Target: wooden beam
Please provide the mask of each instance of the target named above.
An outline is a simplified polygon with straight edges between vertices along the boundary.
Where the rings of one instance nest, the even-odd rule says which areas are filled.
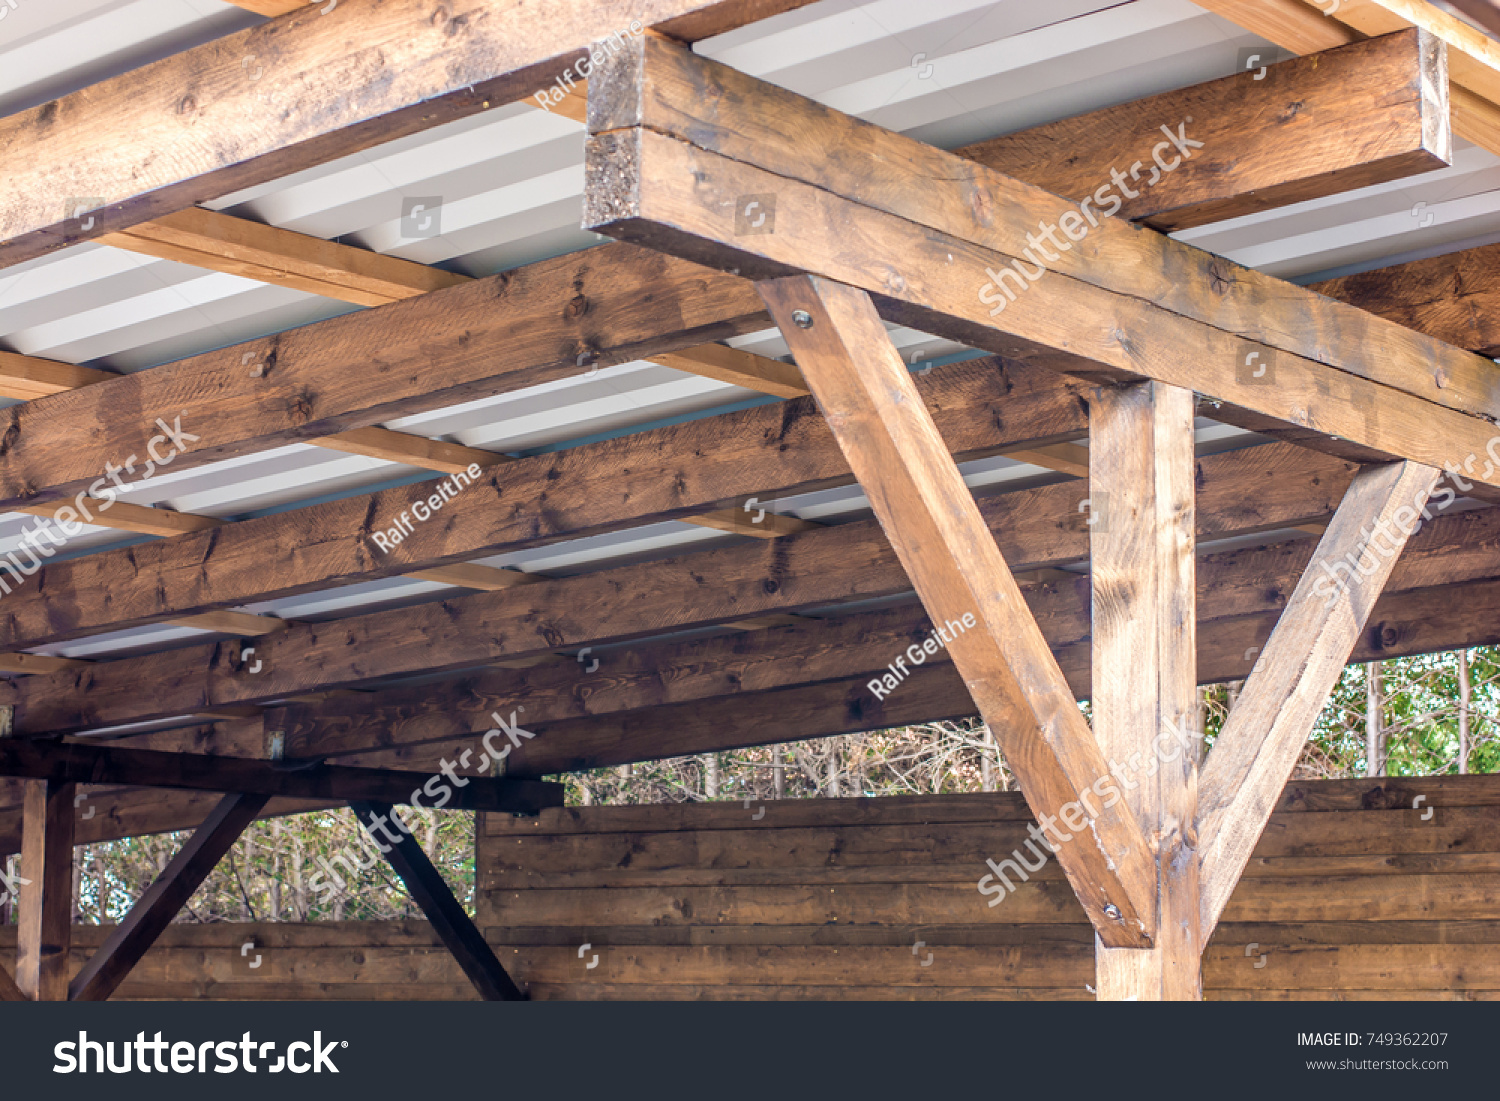
[[[68,987],[68,998],[75,1001],[106,1001],[169,924],[268,802],[267,795],[227,794],[109,934],[104,944],[94,953]]]
[[[1198,5],[1294,53],[1303,54],[1334,49],[1373,35],[1389,34],[1419,24],[1455,49],[1449,49],[1450,95],[1453,130],[1460,136],[1495,152],[1500,149],[1500,115],[1489,79],[1483,75],[1483,63],[1477,64],[1467,39],[1447,34],[1435,24],[1397,17],[1377,0],[1342,1],[1337,9],[1305,0],[1200,0]]]
[[[1411,29],[1108,108],[964,147],[958,154],[1077,202],[1094,193],[1119,165],[1134,196],[1117,193],[1122,205],[1116,215],[1170,232],[1431,171],[1451,163],[1447,70],[1443,42],[1425,32]],[[1191,118],[1195,139],[1204,143],[1168,174],[1153,166],[1153,149],[1162,139],[1161,128]],[[1176,161],[1169,146],[1160,162]]]
[[[540,575],[527,573],[514,569],[491,567],[473,563],[456,563],[415,572],[405,575],[415,579],[435,582],[484,591],[498,591],[524,584],[533,584],[546,579]]]
[[[1005,457],[1084,479],[1089,476],[1089,449],[1070,443],[1064,443],[1044,447],[1005,452]]]
[[[307,799],[347,801],[356,798],[375,798],[400,803],[418,803],[435,795],[420,790],[432,777],[427,774],[319,765],[295,769],[279,768],[265,761],[117,748],[76,742],[51,744],[21,739],[0,741],[0,776],[16,776],[56,785],[83,783],[174,788]],[[561,784],[484,779],[451,789],[451,809],[529,812],[562,803]],[[68,823],[73,821],[69,803]]]
[[[1202,858],[1200,944],[1207,941],[1267,821],[1270,810],[1301,755],[1305,741],[1346,663],[1437,480],[1438,471],[1408,463],[1362,471],[1330,524],[1226,722],[1202,772],[1198,826]]]
[[[113,379],[119,376],[107,372],[0,350],[0,397],[27,401]]]
[[[412,414],[581,375],[590,366],[624,362],[765,327],[764,308],[746,281],[629,246],[605,245],[367,311],[359,311],[0,411],[0,432],[9,442],[0,457],[0,507],[77,493],[123,456],[144,455],[160,418],[202,439],[173,457],[172,471],[286,444],[303,443]],[[587,301],[588,310],[557,310],[558,301]],[[183,394],[213,394],[213,402],[183,402]],[[75,428],[80,423],[97,427],[82,439]],[[128,419],[114,415],[122,407],[133,410]],[[344,3],[326,22],[343,16]]]
[[[47,674],[82,668],[92,663],[88,661],[21,652],[0,653],[0,672],[29,675]]]
[[[172,620],[171,625],[246,637],[262,637],[286,629],[288,621],[272,616],[260,615],[227,610],[221,610]]]
[[[97,663],[81,674],[26,679],[0,687],[0,703],[16,703],[16,730],[31,735],[53,734],[276,699],[412,671],[436,672],[668,631],[909,592],[910,582],[877,523],[862,520],[774,540],[754,541],[495,592],[461,596],[444,602],[352,616],[331,624],[297,624],[258,645],[259,673],[245,675],[234,646],[211,644]],[[1323,456],[1304,466],[1285,457],[1296,449],[1284,448],[1277,457],[1237,451],[1203,460],[1199,506],[1208,534],[1274,528],[1331,513],[1353,467]],[[985,499],[979,511],[1003,540],[1007,561],[1020,571],[1077,562],[1087,555],[1087,527],[1077,506],[1086,494],[1075,481]],[[1253,491],[1229,473],[1259,468],[1266,473],[1247,476]],[[772,437],[775,447],[786,446],[787,437]],[[1225,491],[1212,505],[1205,497]]]
[[[1099,1000],[1201,1000],[1197,839],[1195,835],[1198,741],[1192,740],[1197,725],[1193,393],[1153,383],[1099,391],[1090,403],[1090,457],[1092,620],[1092,730],[1100,748],[1119,784],[1117,792],[1148,834],[1155,870],[1155,927],[1158,931],[1151,949],[1096,947],[1096,987]]]
[[[752,511],[745,508],[732,508],[687,518],[687,522],[729,533],[769,539],[820,528],[824,525],[787,515],[774,513],[761,509]]]
[[[590,228],[760,278],[808,270],[871,292],[889,320],[1102,382],[1154,380],[1200,391],[1220,405],[1214,416],[1362,461],[1396,456],[1432,463],[1483,451],[1499,408],[1492,363],[1158,234],[1105,218],[1092,227],[1080,212],[1052,195],[652,39],[635,42],[594,73],[585,221]],[[734,196],[773,192],[777,199],[777,233],[735,233]],[[1059,252],[1035,251],[1038,230],[1054,234],[1070,210],[1076,243],[1057,238]],[[805,134],[838,155],[807,159]],[[1175,350],[1195,347],[1191,365]],[[849,242],[878,242],[853,250]]]
[[[370,425],[312,441],[321,447],[452,474],[477,466],[482,469],[510,460],[508,456],[441,440],[435,440]]]
[[[782,398],[804,397],[809,392],[796,366],[722,345],[705,344],[675,352],[664,353],[647,357],[653,363],[715,379]]]
[[[259,14],[272,17],[289,13],[307,5],[310,0],[228,0],[234,5]]]
[[[935,625],[946,625],[946,644],[980,711],[997,738],[1028,802],[1042,820],[1087,797],[1089,787],[1109,769],[1023,596],[866,293],[815,278],[797,277],[760,285],[761,292],[892,545]],[[1103,943],[1120,948],[1149,946],[1155,930],[1150,902],[1154,894],[1149,845],[1130,809],[1104,809],[1086,814],[1088,835],[1076,842],[1065,828],[1048,838]],[[895,690],[902,678],[892,673],[888,690]]]
[[[96,526],[142,534],[160,536],[174,536],[189,532],[203,531],[219,527],[226,522],[212,517],[174,511],[166,508],[142,506],[119,500],[92,499],[89,503]],[[37,505],[13,505],[9,510],[54,520],[61,507],[57,502]],[[71,510],[68,524],[74,526],[83,521],[77,509],[70,505],[62,505]]]
[[[627,30],[616,10],[577,5],[569,0],[481,0],[462,12],[436,18],[425,0],[344,0],[325,15],[320,7],[303,7],[259,26],[189,49],[2,120],[0,142],[9,169],[0,188],[0,266],[7,266],[279,178],[529,96],[587,55],[594,42]],[[689,43],[804,4],[806,0],[643,0],[629,13],[641,23]],[[85,230],[62,202],[66,196],[101,196],[105,203]],[[350,57],[378,56],[380,78],[349,86]],[[211,87],[215,94],[184,95],[184,89]]]
[[[0,633],[17,649],[320,589],[335,584],[402,574],[489,590],[540,580],[516,571],[493,571],[462,561],[732,506],[847,484],[853,477],[810,397],[793,404],[767,405],[654,429],[497,466],[466,492],[516,507],[446,509],[441,524],[420,525],[392,554],[383,553],[371,538],[432,491],[421,484],[301,508],[159,543],[99,552],[46,566],[38,583],[19,587],[0,600]],[[916,381],[951,449],[962,461],[1087,433],[1080,386],[1044,370],[988,358],[951,365]],[[283,563],[276,571],[249,567],[257,560]]]
[[[395,812],[391,804],[357,800],[350,805],[367,834],[394,869],[475,988],[486,1002],[524,1000],[525,996],[508,974],[412,834],[395,823]],[[385,829],[384,822],[392,821],[394,829]]]
[[[1500,355],[1500,244],[1488,245],[1310,284],[1310,289],[1355,306],[1432,337],[1491,358]]]
[[[22,846],[21,873],[29,882],[20,884],[16,984],[28,999],[38,1001],[66,1001],[73,903],[74,784],[65,780],[37,778],[26,783]]]
[[[539,775],[741,747],[963,717],[973,709],[962,680],[941,652],[883,702],[874,701],[865,682],[895,653],[931,632],[921,608],[908,607],[797,625],[798,630],[733,636],[738,645],[754,644],[758,650],[683,650],[658,664],[659,648],[648,649],[638,664],[622,668],[638,651],[625,652],[596,693],[617,682],[630,698],[614,695],[605,714],[533,727],[543,735],[514,749],[506,764],[515,776]],[[1430,562],[1415,564],[1411,556],[1430,533],[1425,529],[1409,545],[1387,590],[1406,574],[1413,585],[1443,574],[1435,568],[1469,556],[1490,578],[1479,582],[1386,592],[1370,619],[1380,627],[1364,632],[1353,660],[1398,657],[1500,641],[1500,583],[1486,535],[1461,554],[1452,543],[1433,547]],[[1199,623],[1199,670],[1204,683],[1245,678],[1247,648],[1262,646],[1312,549],[1302,540],[1302,558],[1287,548],[1236,552],[1232,566],[1214,556],[1199,577],[1199,587],[1225,615]],[[79,843],[193,828],[211,808],[211,798],[199,792],[116,788],[91,794],[89,806],[97,812],[76,824]],[[1089,695],[1088,583],[1077,576],[1070,585],[1035,586],[1026,592],[1076,695]],[[474,724],[455,729],[448,742],[414,746],[397,743],[352,759],[429,770],[473,744],[475,735],[493,723],[487,710],[522,700],[547,699],[547,686],[518,684],[515,693],[470,714],[465,680],[444,698]],[[139,736],[130,742],[207,733],[180,748],[197,752],[222,752],[212,735],[224,726]],[[0,805],[0,846],[20,847],[20,807]],[[724,681],[721,690],[666,693],[663,687],[677,677],[689,687],[715,669]],[[274,800],[267,816],[323,809],[332,804],[310,800]],[[325,731],[336,736],[344,723],[330,714]],[[1411,806],[1396,793],[1389,807]],[[1268,572],[1263,559],[1282,564]]]
[[[471,281],[467,276],[198,207],[192,207],[98,237],[100,244],[365,306],[377,306]]]

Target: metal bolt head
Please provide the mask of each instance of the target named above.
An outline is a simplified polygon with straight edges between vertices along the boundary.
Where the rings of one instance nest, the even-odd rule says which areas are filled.
[[[1118,907],[1111,903],[1105,906],[1104,911],[1106,916],[1115,921],[1120,921],[1122,916]]]
[[[803,310],[794,310],[792,314],[792,319],[795,324],[802,329],[807,329],[811,328],[813,324],[813,320],[810,314]]]

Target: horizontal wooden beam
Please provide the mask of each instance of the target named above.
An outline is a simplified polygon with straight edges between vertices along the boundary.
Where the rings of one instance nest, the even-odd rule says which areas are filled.
[[[432,492],[429,485],[401,487],[231,524],[210,532],[95,554],[45,566],[37,583],[17,588],[0,601],[0,635],[17,649],[315,590],[336,584],[402,574],[489,590],[540,580],[514,570],[493,571],[464,560],[720,509],[742,508],[752,496],[764,500],[848,483],[853,476],[810,398],[786,405],[768,405],[650,430],[496,466],[462,494],[477,495],[462,508],[444,508],[442,522],[418,525],[390,555],[371,539]],[[1087,433],[1079,386],[1044,370],[988,359],[946,366],[916,380],[952,452],[966,460],[1014,446],[1043,444]],[[254,565],[267,560],[283,563],[273,571]]]
[[[1358,273],[1311,284],[1312,290],[1350,304],[1447,343],[1493,358],[1500,354],[1500,243]]]
[[[1133,195],[1118,193],[1119,216],[1170,232],[1435,170],[1451,162],[1447,68],[1443,42],[1424,31],[1410,30],[1325,51],[1025,130],[958,149],[958,154],[1072,200],[1093,195],[1118,167]],[[1166,174],[1153,164],[1153,150],[1162,139],[1161,128],[1192,118],[1193,138],[1204,145]],[[1157,164],[1178,161],[1168,147]]]
[[[349,314],[0,410],[0,432],[9,442],[0,457],[0,508],[77,494],[125,455],[145,456],[159,418],[198,438],[173,457],[173,471],[290,443],[305,443],[396,418],[552,381],[579,377],[592,368],[701,344],[765,327],[765,308],[746,281],[632,247],[611,244],[381,307]],[[183,394],[213,394],[213,401],[184,401]],[[557,310],[558,301],[581,303],[577,310]],[[96,426],[85,438],[76,433],[77,424]]]
[[[657,40],[635,41],[593,74],[585,223],[591,228],[761,279],[807,270],[872,293],[890,320],[1091,379],[1114,382],[1148,378],[1201,392],[1223,405],[1214,415],[1351,458],[1411,458],[1432,465],[1483,452],[1500,409],[1500,379],[1486,360],[1168,238],[1104,217],[1093,226],[1075,207],[1040,190],[848,116]],[[736,234],[734,196],[776,194],[777,233]],[[807,133],[838,154],[809,160],[804,153]],[[1053,234],[1059,251],[1036,246],[1038,232]],[[991,214],[975,219],[976,202]]]
[[[192,207],[98,237],[100,244],[366,306],[377,306],[469,281],[471,277],[198,207]]]
[[[141,534],[169,537],[185,533],[210,530],[221,526],[226,522],[213,517],[181,512],[159,507],[142,506],[119,500],[92,499],[86,502],[95,521],[95,526]],[[70,511],[65,524],[73,527],[84,520],[75,506],[52,502],[38,505],[14,505],[8,510],[53,519],[64,507]],[[64,531],[68,528],[59,522]]]
[[[472,466],[484,469],[510,460],[508,456],[441,440],[436,440],[374,426],[367,426],[311,441],[320,447],[418,467],[450,474],[466,471]]]
[[[561,0],[477,0],[462,12],[434,11],[424,0],[342,0],[334,9],[306,5],[264,24],[197,46],[0,121],[0,152],[9,169],[0,186],[0,268],[322,164],[532,95],[589,53],[592,44],[613,34],[628,34],[631,20],[689,42],[803,5],[807,0],[641,0],[628,13]],[[84,223],[69,196],[94,196],[103,205]]]
[[[680,653],[685,672],[690,662],[706,659],[725,672],[722,707],[700,699],[666,705],[643,704],[635,713],[536,726],[547,733],[511,752],[517,766],[542,774],[809,737],[818,737],[965,716],[962,681],[946,663],[924,666],[882,703],[874,701],[866,686],[868,671],[833,682],[821,656],[861,647],[864,658],[842,668],[872,670],[924,634],[925,614],[911,607],[823,623],[823,633],[795,642],[793,634],[737,636],[764,649],[712,655]],[[1500,642],[1500,580],[1410,590],[1383,596],[1352,658],[1363,661]],[[94,789],[77,822],[77,842],[84,843],[193,828],[213,806],[214,798],[196,791]],[[1268,611],[1199,623],[1199,678],[1204,682],[1243,679],[1251,666],[1245,652],[1264,645],[1279,615],[1284,593],[1272,597]],[[436,768],[444,756],[451,760],[490,724],[489,704],[447,742],[395,746],[352,758],[401,768]],[[1396,778],[1347,784],[1349,809],[1356,809],[1384,791],[1387,808],[1411,807],[1412,790]],[[1231,608],[1264,606],[1277,575],[1252,568],[1236,588]],[[1069,610],[1054,617],[1038,600],[1049,598],[1046,586],[1028,598],[1045,620],[1076,616],[1081,638],[1087,630],[1088,582],[1074,579]],[[1089,695],[1087,644],[1067,644],[1057,654],[1078,695]],[[613,668],[627,693],[654,682],[661,701],[661,668],[649,662]],[[0,804],[0,853],[19,845],[19,807]],[[313,800],[275,800],[267,807],[267,816],[323,809],[335,804]],[[1281,811],[1304,805],[1308,792],[1294,783],[1282,797]],[[216,753],[218,724],[185,750]],[[783,657],[801,668],[784,674],[767,664]],[[729,685],[730,672],[749,672],[742,689]],[[463,706],[461,681],[447,701]],[[1443,777],[1423,778],[1424,792],[1443,782]],[[1260,595],[1259,603],[1241,603],[1250,591]],[[1432,564],[1454,559],[1447,549]],[[808,684],[786,681],[803,673]],[[1308,809],[1338,809],[1320,803]],[[1485,568],[1494,575],[1492,555]]]
[[[590,681],[578,667],[542,667],[519,675],[487,671],[411,688],[395,688],[317,705],[277,708],[267,713],[267,725],[284,730],[289,755],[323,754],[379,763],[383,752],[418,754],[392,757],[404,767],[416,767],[424,745],[470,741],[494,726],[494,711],[504,716],[523,705],[527,727],[547,734],[512,751],[509,763],[554,772],[587,747],[643,749],[635,743],[611,743],[625,721],[652,746],[664,745],[651,730],[668,739],[695,706],[703,717],[702,731],[740,705],[721,706],[748,694],[839,679],[855,685],[837,696],[852,718],[921,722],[953,715],[889,709],[906,684],[882,703],[869,692],[867,680],[928,635],[923,611],[910,603],[890,610],[787,624],[788,629],[683,642],[660,642],[612,652],[600,660],[605,676]],[[1396,568],[1375,618],[1381,629],[1366,634],[1356,660],[1480,643],[1495,638],[1500,626],[1484,623],[1500,589],[1500,572],[1487,550],[1500,535],[1500,510],[1441,518],[1417,535]],[[1315,549],[1310,541],[1299,541],[1206,556],[1199,566],[1200,621],[1199,682],[1245,678]],[[1027,599],[1078,697],[1089,697],[1090,581],[1085,574],[1026,588]],[[204,745],[203,751],[237,749],[233,735]],[[1489,586],[1469,609],[1465,595]],[[563,727],[577,733],[581,742],[559,735]],[[962,699],[949,703],[962,709],[973,709]]]
[[[94,369],[0,350],[0,397],[28,401],[114,379],[118,375]]]
[[[1418,25],[1448,44],[1453,131],[1460,136],[1495,152],[1500,152],[1500,97],[1472,38],[1454,33],[1450,23],[1439,20],[1404,18],[1379,0],[1317,4],[1315,0],[1197,0],[1202,7],[1294,53],[1304,54],[1333,49],[1373,35],[1385,35]],[[1428,3],[1408,5],[1410,11],[1436,12]]]
[[[273,762],[93,745],[10,739],[0,741],[0,775],[62,783],[80,783],[173,788],[306,799],[350,800],[364,798],[416,805],[435,797],[436,791],[423,793],[432,775],[321,765],[279,769]],[[464,785],[449,784],[451,809],[529,812],[563,804],[560,784],[502,779],[473,779]]]
[[[0,687],[0,703],[18,703],[16,729],[29,735],[44,735],[272,700],[312,690],[343,687],[389,675],[450,669],[705,625],[909,591],[909,581],[876,523],[864,520],[767,541],[756,541],[431,604],[354,616],[331,623],[294,625],[257,645],[258,672],[251,676],[240,666],[237,644],[204,645],[98,663],[78,673],[29,678]],[[1330,513],[1354,467],[1325,457],[1302,463],[1252,451],[1206,457],[1200,465],[1200,515],[1207,531],[1268,529]],[[979,508],[1001,539],[1001,551],[1015,570],[1053,566],[1087,557],[1087,519],[1078,508],[1088,491],[1075,481],[984,499]],[[1260,468],[1265,463],[1279,472],[1272,479],[1253,477],[1253,494],[1230,472]]]
[[[804,397],[808,391],[796,366],[723,345],[711,344],[647,357],[651,362],[784,398]]]

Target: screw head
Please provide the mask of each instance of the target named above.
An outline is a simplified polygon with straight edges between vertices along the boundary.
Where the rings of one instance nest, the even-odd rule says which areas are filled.
[[[795,310],[792,314],[792,320],[799,328],[806,329],[812,328],[813,320],[810,314],[803,310]]]
[[[1116,922],[1121,920],[1121,912],[1116,905],[1110,903],[1105,906],[1104,911],[1105,915]]]

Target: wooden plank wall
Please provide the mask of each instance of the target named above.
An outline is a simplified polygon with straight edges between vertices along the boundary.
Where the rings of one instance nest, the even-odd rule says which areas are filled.
[[[511,974],[537,999],[733,999],[880,998],[1089,999],[1094,972],[1092,934],[1065,880],[1050,861],[996,907],[976,889],[989,857],[1000,861],[1025,842],[1028,817],[1018,795],[984,795],[560,809],[535,818],[482,815],[479,833],[479,923]],[[1289,786],[1204,958],[1204,988],[1209,999],[1491,999],[1500,997],[1500,775],[1296,783]],[[474,999],[474,992],[425,922],[174,925],[116,994],[121,999]],[[103,939],[105,929],[75,928],[73,971]],[[13,973],[16,929],[0,927],[0,962]]]
[[[989,857],[999,861],[1026,843],[1029,818],[1017,794],[961,796],[698,804],[667,807],[563,808],[530,820],[491,815],[481,828],[479,921],[519,981],[529,981],[533,998],[1092,998],[1094,937],[1067,883],[1051,860],[996,907],[977,888]],[[1205,955],[1204,986],[1208,998],[1488,998],[1500,995],[1500,776],[1294,783],[1287,790]]]

